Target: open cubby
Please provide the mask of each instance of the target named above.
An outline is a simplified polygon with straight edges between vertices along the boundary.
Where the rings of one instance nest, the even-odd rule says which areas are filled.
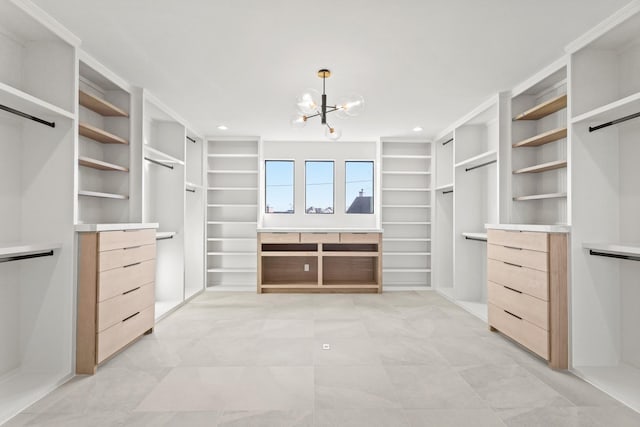
[[[343,285],[347,286],[355,284],[362,285],[377,285],[378,281],[377,273],[378,271],[378,257],[362,257],[358,256],[336,257],[323,257],[323,272],[322,283],[325,285]]]
[[[266,285],[282,284],[289,285],[287,284],[317,285],[318,281],[318,258],[314,256],[293,257],[285,256],[280,257],[276,256],[264,257],[262,261],[262,283]],[[305,266],[308,266],[308,271],[305,271]]]

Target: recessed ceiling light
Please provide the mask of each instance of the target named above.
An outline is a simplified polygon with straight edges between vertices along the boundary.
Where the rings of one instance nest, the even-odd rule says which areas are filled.
[[[413,128],[414,133],[415,132],[419,132],[423,130],[423,128],[419,126],[417,126]]]
[[[228,127],[224,125],[219,125],[217,128],[217,129],[222,130],[228,130]]]

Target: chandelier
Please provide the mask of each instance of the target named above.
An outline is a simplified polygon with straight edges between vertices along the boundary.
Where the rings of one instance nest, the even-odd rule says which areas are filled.
[[[325,90],[326,79],[332,75],[329,69],[322,69],[317,72],[318,77],[322,79],[322,95],[316,89],[307,89],[298,97],[296,106],[298,111],[291,121],[291,125],[295,127],[302,127],[306,125],[309,118],[320,117],[322,125],[326,125],[325,134],[330,140],[336,140],[340,138],[342,132],[329,124],[327,120],[327,115],[331,113],[335,112],[337,117],[342,118],[357,116],[364,110],[364,100],[361,95],[352,94],[347,97],[340,98],[338,103],[334,105],[328,105]]]

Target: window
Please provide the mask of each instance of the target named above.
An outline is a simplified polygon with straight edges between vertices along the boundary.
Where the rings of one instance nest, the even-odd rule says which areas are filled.
[[[347,214],[372,214],[374,211],[374,198],[373,194],[374,184],[374,161],[345,161],[345,208]]]
[[[307,214],[334,214],[334,161],[305,161],[305,168],[306,199],[305,210]]]
[[[294,213],[294,161],[267,160],[265,163],[265,213]]]

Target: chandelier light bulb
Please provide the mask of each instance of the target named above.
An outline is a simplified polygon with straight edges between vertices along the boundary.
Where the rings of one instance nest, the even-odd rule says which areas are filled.
[[[290,121],[291,126],[296,128],[300,128],[305,126],[307,121],[307,117],[303,115],[299,114],[293,115]]]
[[[320,106],[321,95],[317,90],[313,89],[307,89],[297,98],[297,106],[300,112],[307,114],[312,114],[317,112]]]
[[[338,140],[342,135],[342,131],[338,129],[327,126],[325,129],[325,135],[328,139],[333,140]]]

